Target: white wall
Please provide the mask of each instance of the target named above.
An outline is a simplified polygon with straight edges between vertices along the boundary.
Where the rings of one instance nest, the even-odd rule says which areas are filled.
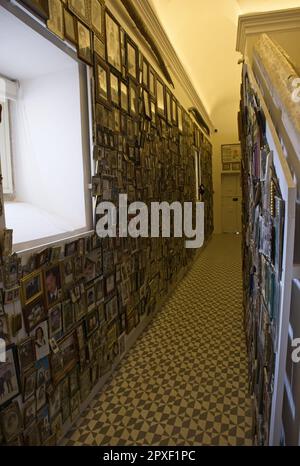
[[[85,226],[84,184],[83,171],[79,81],[78,64],[75,63],[60,71],[33,79],[24,80],[20,81],[20,92],[18,101],[12,105],[13,132],[12,136],[14,160],[14,171],[16,191],[16,200],[32,204],[62,218],[74,228],[80,228]]]

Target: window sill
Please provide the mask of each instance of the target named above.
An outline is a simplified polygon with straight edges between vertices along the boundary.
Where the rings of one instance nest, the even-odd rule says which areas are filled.
[[[87,228],[74,229],[74,227],[65,222],[63,219],[33,205],[28,203],[18,202],[4,202],[5,211],[6,227],[13,229],[13,252],[18,252],[39,247],[43,245],[47,246],[49,243],[54,242],[87,232]]]

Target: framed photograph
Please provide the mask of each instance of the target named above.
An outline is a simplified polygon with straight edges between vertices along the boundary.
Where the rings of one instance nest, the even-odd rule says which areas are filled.
[[[95,289],[94,285],[89,286],[86,291],[86,296],[87,308],[88,312],[94,309],[96,301],[95,296]]]
[[[77,21],[77,26],[78,48],[78,57],[82,60],[89,65],[93,64],[92,38],[92,34],[89,28],[79,21]]]
[[[56,388],[49,398],[49,411],[50,417],[51,419],[55,417],[58,412],[60,411],[61,407],[61,401],[60,390],[57,388]]]
[[[148,90],[149,90],[150,68],[148,61],[143,56],[142,65],[142,83],[144,87]]]
[[[27,427],[24,431],[23,433],[24,443],[25,446],[39,446],[41,443],[39,431],[37,426],[36,423],[33,423]]]
[[[75,255],[76,251],[77,244],[76,241],[74,241],[65,245],[65,256],[68,257],[74,255]]]
[[[130,77],[137,81],[139,80],[138,49],[136,45],[130,38],[127,34],[126,37],[126,50],[127,66],[127,70]]]
[[[49,0],[21,0],[21,3],[25,5],[27,7],[34,13],[46,21],[49,17]]]
[[[171,94],[167,87],[166,90],[166,102],[167,120],[168,124],[172,125],[172,115],[171,98]]]
[[[27,402],[24,406],[23,412],[24,422],[24,426],[25,430],[35,419],[36,415],[36,401],[35,397],[32,397],[31,399],[27,401]]]
[[[241,170],[241,166],[240,162],[234,162],[236,163],[232,163],[232,170],[236,171],[240,171]]]
[[[70,299],[65,301],[62,304],[62,309],[63,329],[64,333],[67,333],[73,326],[75,322],[75,318],[73,305],[71,300]]]
[[[63,6],[61,0],[53,0],[49,1],[49,18],[47,21],[47,25],[48,29],[56,35],[63,40],[64,40],[64,15]]]
[[[36,370],[34,369],[24,373],[23,378],[22,386],[23,396],[23,401],[25,402],[35,394],[36,386]]]
[[[48,355],[50,351],[48,335],[48,323],[49,322],[45,321],[41,323],[40,323],[31,334],[33,338],[34,342],[35,352],[36,359],[37,361],[47,356],[49,356]]]
[[[76,365],[78,357],[77,347],[76,340],[76,336],[75,332],[73,332],[70,334],[61,341],[59,342],[59,346],[60,350],[63,360],[63,364],[65,372],[69,371]]]
[[[130,79],[129,88],[129,106],[130,114],[134,117],[136,117],[138,114],[138,90],[136,85]]]
[[[108,295],[112,293],[114,291],[115,287],[115,276],[116,275],[112,274],[108,276],[107,276],[105,280],[105,289],[106,295]]]
[[[143,100],[144,110],[146,118],[150,120],[152,119],[151,106],[150,101],[150,97],[149,93],[145,90],[143,92]]]
[[[122,81],[121,80],[120,86],[121,104],[121,109],[127,113],[128,113],[129,109],[129,99],[128,94],[129,96],[128,89],[128,85]]]
[[[240,162],[241,160],[241,145],[239,144],[225,144],[221,146],[221,149],[222,163],[231,163]]]
[[[86,282],[89,282],[95,279],[96,275],[96,264],[92,257],[90,256],[86,256],[84,259],[83,267],[84,277]]]
[[[104,15],[105,9],[104,2],[100,0],[92,0],[91,3],[91,24],[94,31],[97,36],[103,41],[105,40],[104,25]]]
[[[6,362],[0,362],[0,407],[15,397],[19,394],[19,382],[16,368],[15,347],[6,347]]]
[[[44,271],[44,277],[45,295],[46,303],[47,309],[60,301],[61,297],[61,273],[59,264],[57,263],[56,265],[52,265]]]
[[[178,125],[178,128],[181,133],[183,132],[183,118],[182,109],[180,105],[178,105],[177,108]]]
[[[117,317],[118,313],[118,301],[116,296],[115,296],[109,300],[109,301],[105,303],[105,309],[106,319],[108,323],[115,319]]]
[[[172,102],[172,121],[173,125],[177,126],[178,122],[177,104],[177,102],[174,96],[173,95],[171,100]]]
[[[106,60],[106,53],[105,42],[102,42],[95,34],[94,36],[94,40],[93,44],[94,48],[94,53],[96,53],[101,59]]]
[[[108,104],[110,103],[110,86],[109,73],[109,69],[106,63],[100,59],[96,58],[95,63],[95,73],[96,95],[96,100],[103,103]]]
[[[79,387],[78,374],[78,370],[76,366],[70,373],[69,375],[69,379],[70,395],[71,397],[78,391]]]
[[[156,126],[156,115],[157,117],[156,103],[152,100],[150,101],[151,113],[151,119],[152,125]]]
[[[28,275],[21,279],[21,290],[22,302],[25,307],[27,305],[42,295],[43,291],[43,285],[42,274],[41,269]]]
[[[231,169],[231,164],[229,163],[222,163],[222,170],[225,171],[230,171]]]
[[[90,26],[91,15],[90,6],[90,1],[82,0],[68,0],[68,6],[70,10],[71,11],[86,24]]]
[[[73,258],[67,258],[62,262],[61,267],[62,272],[63,284],[68,286],[69,285],[73,284],[74,280],[74,273],[73,262]]]
[[[150,65],[149,72],[149,91],[152,97],[155,98],[156,98],[156,76],[155,72],[151,66]]]
[[[98,311],[99,310],[95,309],[88,314],[86,318],[86,334],[88,339],[92,334],[93,334],[95,330],[97,330],[99,323]]]
[[[105,11],[105,18],[106,40],[106,45],[107,59],[108,63],[114,67],[117,71],[122,72],[121,51],[120,27],[118,23],[108,11]]]
[[[42,443],[46,441],[51,435],[51,428],[50,423],[48,406],[46,404],[37,414],[37,422],[40,436]]]
[[[1,425],[3,434],[6,442],[8,442],[18,435],[21,431],[23,426],[22,423],[22,417],[20,409],[18,402],[15,401],[8,406],[5,410],[1,411],[0,416]]]
[[[111,98],[111,102],[118,107],[119,107],[120,103],[120,95],[119,82],[119,78],[112,72],[110,72],[110,86]]]
[[[100,302],[104,297],[103,283],[103,279],[101,278],[95,281],[95,299],[96,303]]]
[[[163,117],[167,116],[166,115],[165,100],[165,86],[163,82],[157,77],[156,82],[156,86],[157,106],[157,110],[159,115]]]
[[[45,358],[41,359],[35,363],[36,375],[36,386],[39,387],[44,384],[48,385],[50,381],[51,377],[50,371],[49,358],[47,357],[43,357]]]
[[[59,338],[62,332],[63,327],[62,320],[61,304],[58,304],[53,307],[49,309],[48,313],[49,317],[49,334],[50,338]]]
[[[18,344],[18,353],[21,372],[23,372],[29,368],[34,365],[35,359],[35,355],[33,343],[33,339],[32,338],[28,338],[22,342]]]
[[[6,346],[10,344],[10,335],[8,323],[8,320],[6,315],[2,315],[4,316],[0,316],[0,339],[4,340]]]
[[[78,31],[77,30],[76,18],[71,14],[68,10],[64,9],[64,13],[65,33],[65,38],[74,44],[77,45],[78,41],[77,36]]]
[[[114,122],[114,131],[118,133],[121,132],[121,121],[120,110],[118,108],[114,108],[113,110]]]
[[[27,332],[30,333],[34,330],[37,325],[38,325],[47,318],[47,312],[42,298],[38,298],[37,300],[26,306],[22,309],[24,324]]]

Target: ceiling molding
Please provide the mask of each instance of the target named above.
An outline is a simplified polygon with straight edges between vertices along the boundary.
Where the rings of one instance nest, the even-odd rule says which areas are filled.
[[[272,12],[252,13],[239,16],[237,38],[236,50],[244,55],[247,41],[247,36],[273,32],[284,31],[286,32],[291,31],[300,30],[300,8],[291,8],[291,9],[271,11]]]
[[[158,18],[150,0],[135,0],[135,7],[145,23],[146,27],[150,30],[156,40],[158,46],[168,68],[170,73],[181,86],[191,102],[191,106],[196,107],[209,127],[212,134],[214,130],[214,127],[205,107],[182,64],[166,33]],[[116,2],[112,0],[106,0],[106,5],[124,21],[134,32],[137,36],[137,28],[120,2]],[[142,35],[139,39],[143,40]],[[154,54],[151,55],[155,58]]]

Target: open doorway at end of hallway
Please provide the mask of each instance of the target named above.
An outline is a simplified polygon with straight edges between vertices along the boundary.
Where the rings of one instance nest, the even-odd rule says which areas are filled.
[[[240,173],[222,173],[221,183],[222,203],[222,232],[225,233],[237,233],[237,234],[241,232],[241,211],[242,199],[241,186]]]

